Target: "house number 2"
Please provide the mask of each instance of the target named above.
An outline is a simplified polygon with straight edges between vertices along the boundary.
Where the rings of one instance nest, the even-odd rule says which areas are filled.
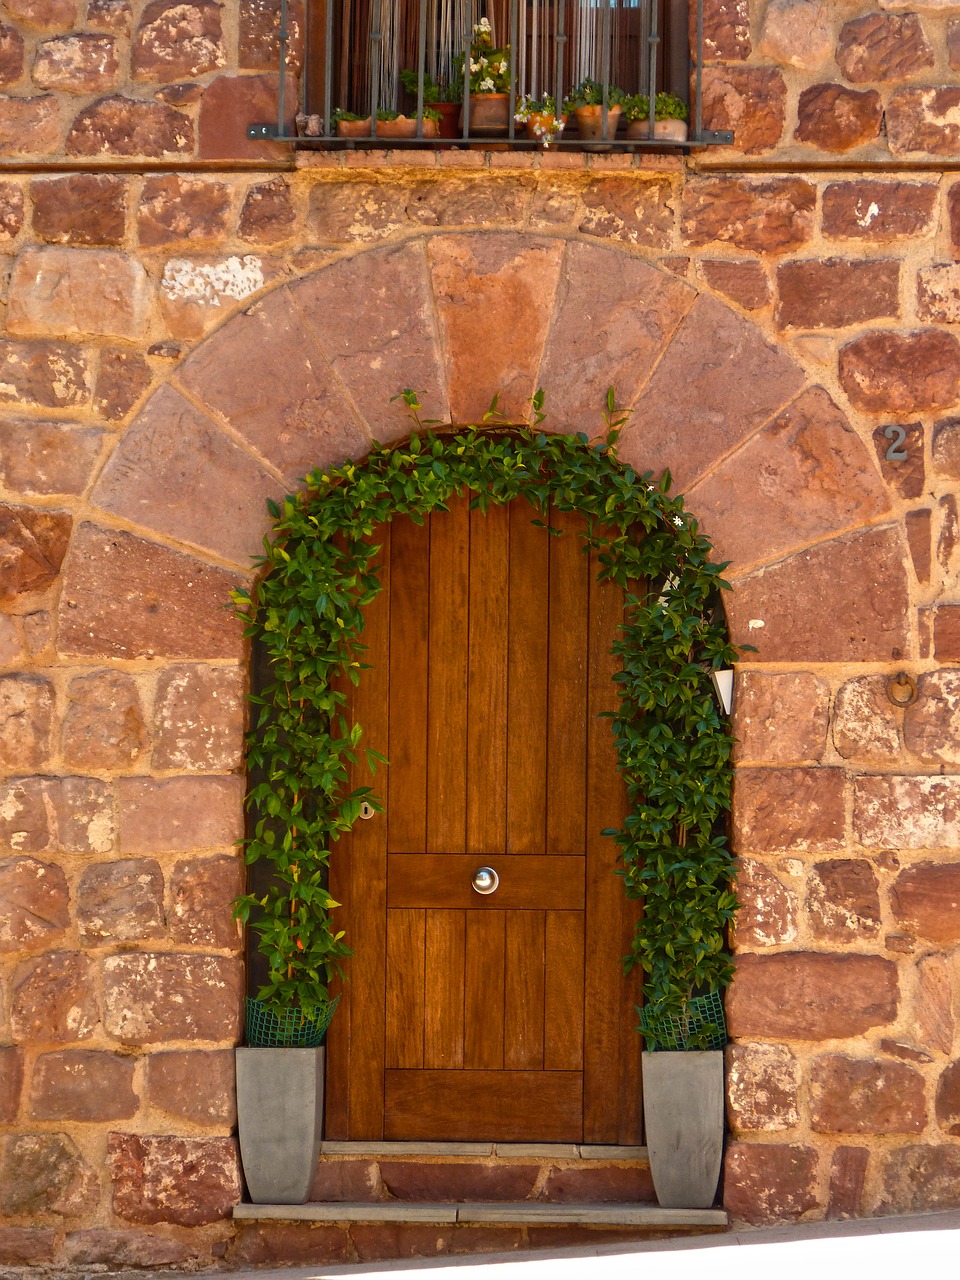
[[[885,439],[892,441],[885,454],[885,459],[892,462],[900,462],[909,460],[907,450],[903,447],[907,433],[903,427],[895,425],[889,425],[884,430]]]

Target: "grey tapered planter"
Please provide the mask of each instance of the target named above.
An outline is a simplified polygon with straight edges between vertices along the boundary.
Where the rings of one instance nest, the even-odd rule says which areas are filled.
[[[238,1124],[241,1159],[250,1198],[254,1204],[301,1204],[307,1201],[317,1164],[322,1133],[325,1048],[242,1048],[236,1049]]]
[[[660,1207],[681,1208],[707,1208],[713,1204],[719,1179],[723,1146],[724,1112],[723,1085],[723,1051],[712,1050],[683,1052],[647,1051],[642,1054],[642,1076],[646,1140],[654,1186]]]

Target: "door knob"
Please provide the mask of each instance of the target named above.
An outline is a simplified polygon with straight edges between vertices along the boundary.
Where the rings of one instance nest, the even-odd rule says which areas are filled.
[[[491,866],[480,866],[474,873],[472,879],[472,886],[475,891],[483,895],[493,894],[499,885],[499,875]]]

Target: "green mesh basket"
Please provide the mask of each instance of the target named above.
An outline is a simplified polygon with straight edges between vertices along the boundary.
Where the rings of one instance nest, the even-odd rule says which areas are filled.
[[[311,1018],[298,1008],[288,1008],[280,1016],[255,997],[247,997],[245,1001],[245,1037],[248,1045],[256,1047],[317,1047],[321,1044],[339,999],[338,995]]]
[[[680,1051],[721,1049],[726,1045],[727,1036],[722,998],[717,991],[691,998],[687,1002],[683,1016],[658,1012],[655,1005],[648,1005],[639,1010],[640,1015],[639,1028],[645,1040],[645,1048],[650,1051]]]

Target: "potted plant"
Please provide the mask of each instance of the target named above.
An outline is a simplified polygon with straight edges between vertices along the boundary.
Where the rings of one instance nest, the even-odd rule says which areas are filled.
[[[512,79],[510,60],[511,52],[509,47],[495,48],[488,18],[482,18],[474,27],[469,53],[469,134],[481,136],[501,136],[509,131],[509,98]],[[463,73],[463,54],[454,61]],[[460,124],[462,129],[465,112],[461,112]]]
[[[423,74],[423,103],[436,113],[438,124],[438,137],[446,139],[453,139],[459,136],[459,118],[462,95],[462,87],[458,82],[448,86],[442,82],[437,82],[427,73]],[[416,103],[419,93],[419,80],[417,72],[411,69],[403,69],[400,74],[401,85]]]
[[[558,116],[555,99],[550,95],[545,95],[541,98],[525,97],[516,105],[515,120],[525,125],[527,136],[547,147],[556,140],[565,127],[566,116]]]
[[[580,137],[586,142],[601,139],[612,141],[615,137],[622,112],[625,93],[618,87],[609,85],[606,95],[606,120],[604,120],[604,87],[594,79],[587,77],[567,95],[563,107],[565,113],[574,115]]]
[[[337,108],[331,114],[330,125],[335,130],[338,137],[346,138],[369,137],[371,129],[371,116],[362,117],[343,108]]]
[[[648,95],[640,93],[624,97],[623,106],[623,116],[627,123],[626,128],[626,137],[631,140],[640,140],[649,138],[649,123],[650,105]]]
[[[418,121],[416,116],[408,117],[395,111],[383,110],[377,113],[376,137],[386,139],[411,139],[418,137]],[[423,113],[422,138],[434,138],[438,136],[440,115],[434,108],[425,107]]]
[[[689,111],[687,103],[675,95],[660,91],[656,96],[654,107],[655,113],[654,138],[659,140],[681,142],[687,140]]]

